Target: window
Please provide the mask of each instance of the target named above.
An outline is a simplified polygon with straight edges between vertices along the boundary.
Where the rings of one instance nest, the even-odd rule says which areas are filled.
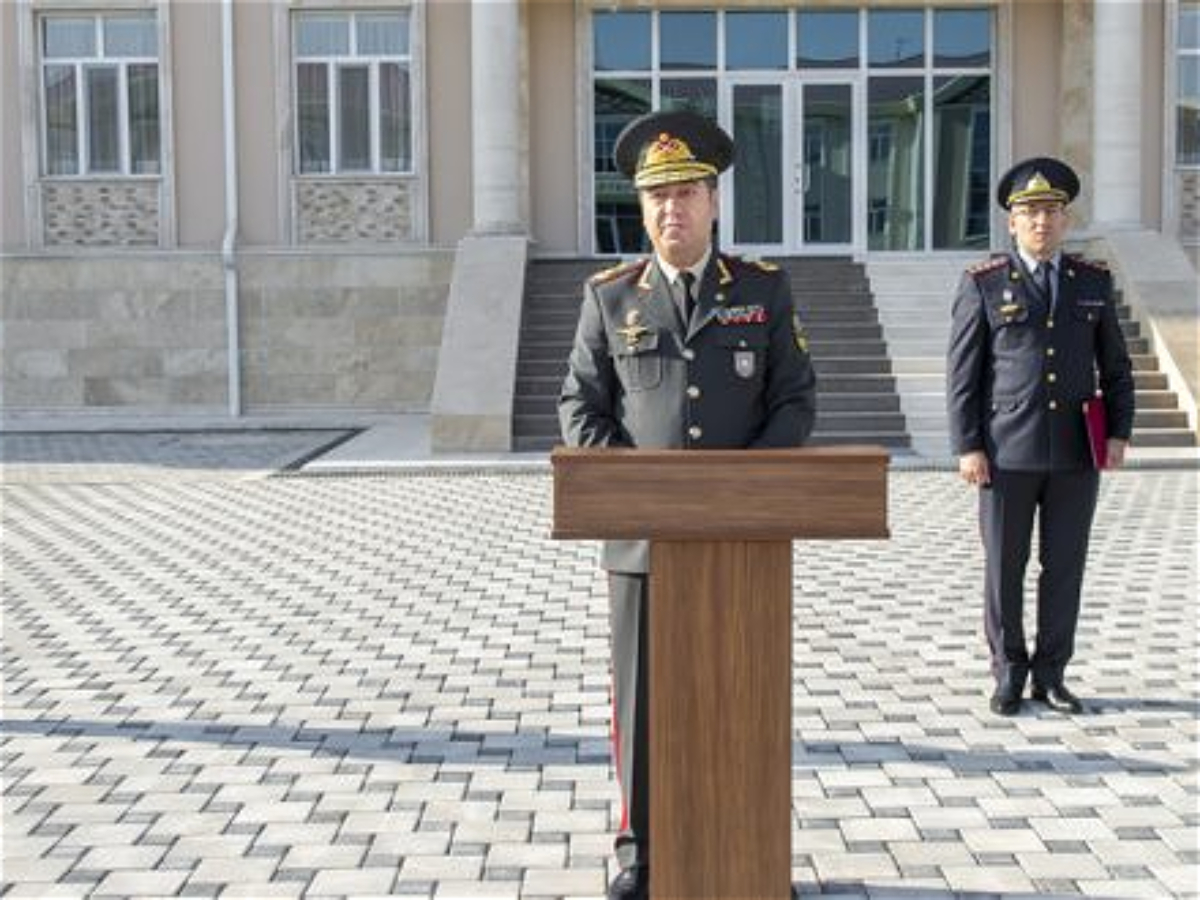
[[[153,14],[124,14],[46,16],[40,20],[43,129],[43,172],[49,176],[106,175],[158,175],[161,169],[157,24]]]
[[[412,112],[409,19],[406,11],[364,13],[304,13],[294,18],[294,38],[297,138],[297,166],[300,174],[348,173],[408,173],[412,171]]]
[[[1200,166],[1200,2],[1182,2],[1179,8],[1177,51],[1176,136],[1176,161],[1179,166]]]

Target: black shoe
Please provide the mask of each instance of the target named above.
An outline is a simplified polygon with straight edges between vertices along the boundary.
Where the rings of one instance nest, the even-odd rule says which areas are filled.
[[[648,866],[638,865],[621,871],[613,880],[609,886],[607,896],[609,900],[648,900],[649,894],[648,884],[649,880]]]
[[[1003,716],[1014,716],[1020,711],[1022,703],[1020,692],[1009,687],[998,687],[991,697],[989,706],[993,713]]]
[[[1031,699],[1042,703],[1059,712],[1073,714],[1083,713],[1083,706],[1080,700],[1061,683],[1053,686],[1045,687],[1035,684],[1031,691]]]

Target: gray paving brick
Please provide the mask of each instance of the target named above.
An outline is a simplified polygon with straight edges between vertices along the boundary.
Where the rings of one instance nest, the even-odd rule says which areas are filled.
[[[220,442],[157,451],[180,464],[155,467],[151,440],[118,458],[28,468],[0,486],[5,518],[4,724],[0,730],[7,895],[81,896],[94,889],[126,895],[250,896],[597,896],[610,874],[616,798],[607,751],[607,620],[593,547],[547,540],[548,479],[538,474],[264,480],[261,463],[293,452],[287,441],[227,449],[229,466],[222,469]],[[1184,897],[1196,892],[1196,474],[1140,471],[1104,478],[1072,680],[1093,711],[1066,718],[1032,706],[1010,721],[987,713],[987,674],[978,618],[980,571],[971,496],[946,472],[893,473],[891,542],[809,542],[796,547],[793,872],[805,894],[910,898],[958,893]]]

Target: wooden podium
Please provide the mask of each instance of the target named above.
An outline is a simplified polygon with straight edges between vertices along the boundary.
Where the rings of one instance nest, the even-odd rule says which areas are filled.
[[[791,885],[791,774],[792,538],[887,538],[887,453],[875,446],[758,450],[706,451],[556,448],[551,455],[554,479],[554,539],[650,539],[652,601],[649,616],[651,890],[654,900],[693,898],[789,898]]]

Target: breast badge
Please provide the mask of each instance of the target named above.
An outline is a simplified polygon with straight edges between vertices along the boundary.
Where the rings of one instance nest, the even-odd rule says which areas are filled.
[[[627,314],[624,327],[616,330],[619,335],[625,340],[627,349],[636,350],[642,338],[649,333],[649,329],[641,324],[641,312],[636,309],[630,309]]]

